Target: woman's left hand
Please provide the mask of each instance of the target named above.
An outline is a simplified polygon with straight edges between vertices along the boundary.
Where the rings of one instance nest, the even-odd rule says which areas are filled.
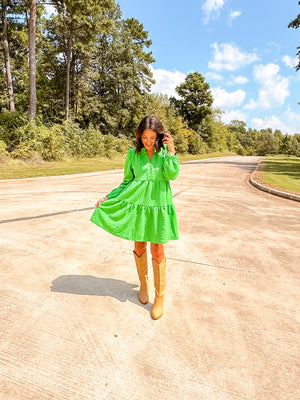
[[[162,141],[163,141],[164,144],[167,144],[168,148],[170,153],[175,154],[175,150],[174,141],[171,135],[170,134],[165,132],[164,134],[165,136]]]

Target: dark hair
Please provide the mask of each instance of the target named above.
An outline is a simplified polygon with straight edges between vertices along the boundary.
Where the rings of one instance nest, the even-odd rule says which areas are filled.
[[[145,129],[150,129],[156,132],[157,134],[157,138],[155,144],[156,151],[159,152],[163,145],[162,139],[164,138],[164,129],[162,123],[154,116],[150,115],[145,117],[144,117],[141,121],[137,129],[136,134],[136,151],[134,151],[138,154],[144,146],[141,139],[143,133]]]

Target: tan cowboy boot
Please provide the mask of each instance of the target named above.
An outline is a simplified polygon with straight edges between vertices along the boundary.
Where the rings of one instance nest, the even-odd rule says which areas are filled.
[[[147,251],[146,251],[140,256],[139,256],[133,251],[137,268],[140,284],[139,300],[142,304],[146,304],[149,302],[148,289],[148,276],[147,255]]]
[[[163,314],[163,308],[164,296],[166,284],[166,259],[164,258],[159,265],[154,259],[152,259],[154,276],[155,295],[154,306],[153,304],[152,314],[152,318],[155,319],[159,319]]]

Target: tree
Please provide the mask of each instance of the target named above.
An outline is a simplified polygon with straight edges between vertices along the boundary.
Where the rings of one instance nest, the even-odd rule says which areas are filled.
[[[268,129],[261,129],[260,134],[259,141],[257,149],[257,154],[262,156],[268,154],[274,154],[278,153],[279,145],[279,141],[277,137],[272,134],[272,129],[270,128],[266,128]]]
[[[36,93],[36,51],[35,47],[36,39],[36,29],[37,7],[37,0],[30,0],[30,7],[29,30],[29,95],[30,99],[29,106],[29,115],[30,119],[35,119],[36,115],[36,108],[37,104]]]
[[[9,50],[8,33],[7,10],[7,9],[11,4],[10,0],[4,1],[6,0],[1,0],[1,19],[2,25],[3,45],[3,49],[5,65],[6,77],[6,85],[8,93],[9,107],[9,112],[14,112],[15,110],[14,96],[12,80],[11,67]]]
[[[299,28],[300,24],[300,14],[298,14],[298,15],[294,20],[289,23],[288,28],[295,28],[295,29]],[[299,70],[300,68],[300,46],[297,47],[298,50],[297,55],[299,59],[298,65],[296,66],[296,70]],[[300,5],[300,1],[298,1],[299,6]]]
[[[93,50],[91,52],[90,67],[86,69],[86,81],[88,88],[84,97],[81,111],[87,123],[97,124],[103,133],[111,133],[115,135],[134,135],[135,128],[141,116],[145,97],[149,91],[150,85],[153,81],[149,64],[154,62],[151,52],[145,51],[152,43],[148,38],[148,34],[138,20],[131,18],[124,20],[115,20],[113,26],[108,33],[99,34]]]
[[[280,141],[279,150],[280,154],[289,154],[290,142],[290,136],[287,134],[283,136]]]
[[[53,16],[51,29],[49,34],[55,42],[58,50],[58,54],[63,53],[63,61],[66,73],[65,78],[65,118],[67,121],[69,117],[70,99],[70,94],[73,89],[74,79],[77,71],[82,73],[81,62],[84,57],[89,50],[89,47],[101,30],[105,30],[110,23],[105,17],[105,12],[114,5],[114,0],[103,0],[95,2],[94,0],[83,0],[79,1],[73,0],[53,0],[57,8],[57,15]]]
[[[194,72],[189,74],[186,78],[184,83],[177,86],[175,90],[180,97],[180,100],[173,97],[169,100],[173,103],[180,117],[181,115],[190,128],[196,131],[199,129],[202,120],[207,116],[212,114],[211,106],[213,102],[213,98],[209,89],[209,84],[205,82],[205,78],[198,72]]]

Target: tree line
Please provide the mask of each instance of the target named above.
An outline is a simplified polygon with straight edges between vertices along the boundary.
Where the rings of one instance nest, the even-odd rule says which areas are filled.
[[[117,153],[125,153],[128,147],[133,146],[136,126],[144,115],[153,114],[162,120],[166,130],[173,134],[178,153],[199,154],[212,151],[229,150],[242,155],[251,154],[285,153],[300,156],[300,135],[289,135],[269,129],[257,131],[249,128],[241,121],[232,121],[229,125],[221,122],[222,111],[213,108],[213,99],[209,85],[199,72],[190,73],[183,83],[176,88],[177,98],[149,93],[154,82],[150,66],[155,61],[149,49],[152,43],[142,23],[134,18],[123,19],[120,7],[114,0],[53,0],[47,3],[34,0],[1,0],[1,21],[2,43],[0,78],[0,160],[11,158],[29,159],[33,157],[49,160],[55,160],[74,156],[78,157],[111,156]],[[54,12],[50,15],[46,12],[50,4]]]

